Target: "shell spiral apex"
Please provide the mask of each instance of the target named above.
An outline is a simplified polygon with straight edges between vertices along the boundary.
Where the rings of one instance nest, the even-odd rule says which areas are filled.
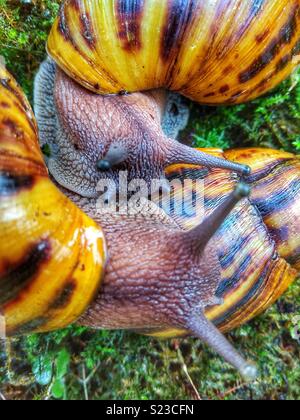
[[[232,104],[251,100],[263,94],[274,87],[288,76],[299,63],[300,45],[300,0],[258,0],[252,1],[228,0],[67,0],[63,4],[48,40],[48,53],[67,74],[91,91],[103,94],[114,94],[122,92],[133,92],[159,88],[164,88],[178,92],[198,102],[208,104]]]

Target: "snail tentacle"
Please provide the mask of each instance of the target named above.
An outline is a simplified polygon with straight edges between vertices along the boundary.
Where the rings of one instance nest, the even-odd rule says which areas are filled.
[[[208,151],[213,155],[226,158],[243,164],[250,163],[252,172],[247,181],[251,187],[251,199],[242,201],[240,205],[231,212],[214,237],[214,242],[218,258],[221,264],[221,282],[217,290],[217,297],[225,301],[208,308],[204,314],[223,332],[229,331],[243,324],[261,313],[277,300],[297,278],[300,266],[299,262],[300,238],[299,232],[300,220],[300,159],[293,154],[271,149],[253,148],[251,149],[235,149],[224,152],[216,149]],[[238,181],[228,173],[220,170],[207,172],[198,167],[176,165],[167,169],[167,179],[178,179],[182,182],[174,190],[174,208],[180,206],[182,194],[190,193],[190,187],[184,184],[191,178],[204,183],[205,187],[204,193],[205,211],[206,218],[215,212],[221,201],[225,200]],[[173,215],[176,221],[186,232],[199,226],[199,213],[198,208],[202,206],[202,199],[194,207],[189,203],[185,212]],[[169,331],[156,333],[160,336],[168,336]],[[177,331],[178,336],[183,332]]]
[[[200,151],[187,146],[181,143],[170,140],[166,140],[166,148],[167,152],[165,165],[166,167],[170,165],[180,163],[204,166],[208,168],[218,168],[227,170],[241,174],[246,176],[250,175],[251,171],[250,167],[247,165],[242,165],[225,159],[221,159]]]
[[[207,319],[203,313],[198,311],[192,314],[189,320],[188,326],[190,331],[211,347],[213,349],[229,363],[239,371],[241,375],[247,382],[251,382],[257,379],[258,371],[255,365],[246,361],[235,349],[218,329]]]
[[[122,144],[112,144],[104,157],[100,160],[97,162],[97,166],[101,171],[101,167],[106,166],[107,166],[107,170],[111,169],[116,166],[126,161],[127,157],[127,148]]]
[[[179,107],[173,109],[177,121],[168,122],[169,104],[166,89],[177,92],[201,103],[230,104],[253,99],[278,84],[297,66],[300,28],[300,0],[267,0],[253,3],[232,0],[229,7],[221,0],[208,2],[165,0],[157,7],[156,0],[131,1],[80,0],[64,2],[49,37],[48,52],[56,62],[45,61],[35,82],[35,102],[42,144],[50,146],[49,170],[61,191],[51,183],[37,143],[37,127],[27,102],[5,69],[0,68],[0,229],[3,234],[0,240],[0,309],[8,322],[8,334],[48,331],[66,326],[80,318],[79,323],[97,328],[158,330],[163,335],[180,335],[192,332],[220,353],[248,379],[256,377],[256,368],[245,361],[211,323],[228,330],[250,319],[276,300],[296,277],[299,270],[299,161],[275,151],[212,152],[212,156],[170,140],[186,122],[187,113]],[[179,182],[185,172],[194,180],[205,177],[204,203],[196,200],[196,207],[205,207],[205,221],[199,225],[198,216],[184,211],[178,216],[170,215],[154,203],[142,198],[143,207],[135,213],[105,212],[96,199],[98,181],[115,181],[123,169],[128,171],[128,181],[140,178],[150,184],[153,179],[161,178],[160,188],[169,192],[165,177],[173,174]],[[178,182],[172,189],[173,204],[169,210],[182,206],[182,193],[192,188]],[[244,175],[253,186],[251,200],[245,200],[233,210],[238,202],[249,195],[249,189],[242,184],[235,187],[238,181],[229,171]],[[106,186],[106,200],[111,200],[115,190]],[[182,163],[174,169],[165,166],[174,163]],[[202,166],[220,170],[203,171]],[[253,170],[250,175],[249,161]]]
[[[245,361],[223,335],[206,317],[203,312],[203,308],[194,309],[188,318],[187,328],[215,350],[228,362],[233,366],[240,371],[241,375],[248,381],[255,380],[257,376],[257,372],[256,368]],[[204,222],[190,231],[184,234],[185,238],[192,242],[193,255],[199,255],[199,259],[203,257],[203,252],[210,241],[231,212],[242,199],[250,196],[250,187],[246,184],[240,183],[230,195],[217,208]],[[222,304],[214,295],[210,300],[209,304]]]

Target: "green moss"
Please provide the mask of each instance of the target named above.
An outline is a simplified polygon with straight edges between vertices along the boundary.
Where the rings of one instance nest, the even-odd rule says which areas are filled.
[[[2,345],[0,374],[1,392],[9,398],[43,399],[47,398],[134,399],[187,399],[195,396],[182,364],[184,362],[201,397],[205,399],[300,399],[300,389],[299,343],[292,337],[295,326],[292,321],[294,315],[300,315],[300,287],[299,282],[275,305],[264,314],[231,334],[231,339],[239,350],[258,363],[261,371],[261,380],[250,386],[243,385],[237,374],[209,349],[194,339],[161,341],[123,332],[96,332],[81,328],[74,327],[48,335],[33,336],[8,341]],[[290,150],[300,149],[299,125],[300,109],[300,83],[296,84],[299,74],[284,83],[273,93],[252,103],[235,107],[211,108],[191,105],[193,117],[185,136],[197,146],[208,147],[230,147],[250,145],[270,146]],[[1,53],[4,57],[10,70],[16,77],[31,100],[33,77],[39,64],[45,56],[45,40],[59,6],[59,1],[26,1],[0,0],[0,37]]]
[[[199,147],[217,147],[226,148],[230,147],[253,146],[280,148],[293,152],[300,149],[300,82],[300,71],[287,80],[271,94],[250,103],[231,107],[193,107],[193,112],[194,118],[191,122],[189,129],[195,145]]]

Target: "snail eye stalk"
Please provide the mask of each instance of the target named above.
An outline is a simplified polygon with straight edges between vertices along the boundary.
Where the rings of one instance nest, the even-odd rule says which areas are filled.
[[[221,226],[227,217],[235,207],[242,199],[250,196],[251,190],[249,186],[244,183],[239,183],[236,188],[224,201],[204,222],[192,230],[186,233],[185,234],[194,245],[198,253],[203,253],[202,252],[210,240],[215,234]]]
[[[204,166],[210,168],[218,168],[227,170],[238,173],[242,176],[249,176],[251,173],[251,168],[247,165],[241,164],[224,159],[216,157],[180,143],[179,142],[175,142],[169,139],[165,139],[166,161],[166,165],[179,164],[186,164],[199,165]]]
[[[220,354],[226,361],[239,370],[241,374],[246,381],[252,381],[256,379],[258,373],[256,367],[244,359],[234,348],[217,328],[206,318],[201,309],[195,307],[188,316],[187,328],[194,334]],[[209,242],[221,226],[227,217],[238,203],[244,198],[249,197],[251,190],[247,184],[239,183],[236,188],[212,214],[201,224],[191,231],[185,234],[192,247],[195,256],[201,258],[205,249]]]
[[[258,376],[258,369],[254,364],[245,360],[234,348],[218,329],[202,314],[193,314],[190,318],[188,326],[190,331],[211,347],[229,363],[237,369],[246,382],[252,382],[256,380]]]

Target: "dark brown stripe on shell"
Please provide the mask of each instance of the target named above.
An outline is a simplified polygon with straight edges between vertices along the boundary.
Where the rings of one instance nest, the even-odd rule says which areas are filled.
[[[140,50],[142,46],[141,33],[141,23],[143,16],[144,4],[144,0],[118,0],[116,3],[116,12],[118,24],[118,36],[121,41],[122,47],[125,50],[131,52]]]
[[[294,57],[300,55],[300,39],[299,39],[296,44],[292,51],[292,56]]]
[[[25,115],[28,122],[33,131],[36,131],[35,121],[31,118],[32,112],[31,110],[24,99],[22,95],[18,90],[13,88],[12,83],[11,85],[12,80],[8,78],[0,78],[0,85],[4,88],[10,92],[17,98],[19,103],[18,107],[23,114]]]
[[[23,131],[19,129],[18,125],[12,120],[8,118],[4,118],[2,121],[2,125],[9,129],[11,133],[17,136],[18,137],[22,137],[23,135]]]
[[[292,267],[297,266],[299,270],[300,258],[300,247],[299,247],[295,249],[292,254],[286,257],[285,258],[285,259]]]
[[[285,25],[281,29],[279,33],[278,37],[274,38],[264,51],[249,67],[249,68],[240,73],[239,77],[240,83],[245,83],[257,76],[257,75],[269,65],[280,52],[281,48],[285,45],[289,44],[293,38],[297,29],[297,16],[299,12],[300,8],[298,1],[297,3],[291,12],[287,21]]]
[[[262,169],[254,171],[253,173],[246,178],[247,183],[252,184],[257,182],[262,181],[266,178],[271,174],[275,174],[281,171],[286,173],[286,170],[293,170],[293,167],[299,164],[299,161],[292,158],[277,158],[277,159],[265,164],[265,165]],[[253,157],[250,152],[248,159],[250,162]],[[246,156],[244,154],[240,156]]]
[[[71,9],[71,7],[75,9],[80,20],[82,19],[82,12],[79,5],[78,0],[71,0],[70,2],[62,3],[62,4],[59,11],[58,20],[58,29],[61,34],[65,40],[65,41],[70,42],[75,50],[83,55],[83,51],[80,51],[74,41],[73,37],[72,37],[69,29],[68,20],[66,13],[66,12],[70,6]]]
[[[267,217],[268,215],[280,212],[289,209],[290,205],[290,199],[300,195],[300,180],[295,180],[289,183],[288,192],[286,187],[283,189],[278,188],[272,195],[270,194],[267,199],[257,199],[253,202],[258,208],[260,213],[263,217]],[[260,184],[258,187],[261,188],[264,186]]]
[[[255,38],[256,38],[256,42],[259,44],[263,42],[267,38],[270,33],[270,29],[268,28],[269,29],[265,29],[262,33],[258,34]]]
[[[37,160],[30,158],[21,156],[9,151],[2,151],[0,155],[0,174],[6,174],[15,177],[20,177],[20,169],[22,169],[22,176],[39,176],[48,177],[48,172],[46,166],[41,162]]]
[[[207,98],[215,96],[217,94],[214,92],[210,92],[206,94],[205,93],[204,98]]]
[[[222,86],[219,91],[222,95],[223,94],[227,92],[230,88],[228,84],[227,84],[223,86]]]
[[[18,298],[19,293],[25,289],[34,279],[37,275],[45,262],[49,260],[51,252],[51,246],[49,240],[43,240],[30,248],[27,252],[23,260],[18,263],[12,265],[8,262],[6,265],[5,272],[0,275],[0,305],[6,304],[11,301]]]
[[[0,105],[0,107],[5,108],[3,109],[7,109],[11,107],[10,106],[9,104],[5,102],[1,102]]]
[[[68,27],[67,21],[65,13],[65,4],[63,3],[60,8],[58,18],[58,27],[59,31],[65,40],[68,41],[70,40],[70,33]]]
[[[16,194],[23,190],[27,190],[32,189],[35,183],[35,178],[31,176],[27,176],[21,175],[20,176],[4,173],[0,171],[0,197],[15,195]]]
[[[238,90],[238,91],[232,94],[231,98],[227,101],[225,103],[231,104],[237,101],[244,93],[244,91],[240,90]]]
[[[234,69],[234,66],[233,65],[229,65],[223,70],[223,74],[226,76],[230,74]]]
[[[217,59],[222,59],[225,55],[229,54],[232,50],[241,40],[246,34],[252,30],[252,24],[253,20],[257,19],[259,14],[263,11],[263,7],[265,3],[265,0],[252,0],[252,2],[249,1],[250,5],[249,13],[247,17],[241,21],[238,17],[238,7],[236,10],[236,15],[232,16],[236,24],[234,32],[229,36],[225,36],[222,42],[216,52]],[[214,19],[214,23],[212,27],[212,32],[214,38],[219,31],[219,23],[225,20],[224,14],[233,6],[231,0],[222,0],[217,10],[216,15]],[[247,7],[247,4],[246,4],[241,7]]]
[[[77,53],[93,68],[95,67],[95,63],[90,59],[83,49],[79,50],[79,49],[70,33],[69,29],[66,15],[66,11],[67,7],[73,7],[77,12],[80,16],[79,18],[81,21],[84,20],[86,15],[83,14],[78,0],[72,0],[71,2],[63,4],[61,6],[58,18],[58,29],[62,36],[64,37],[65,41],[69,42]],[[103,68],[101,68],[101,73],[105,75],[108,81],[110,81],[113,86],[118,86],[119,84],[117,80],[113,78],[111,74]],[[97,83],[93,85],[94,90],[100,91],[101,86]],[[95,33],[94,37],[93,48],[96,41]],[[84,77],[81,79],[84,80]],[[85,20],[85,24],[87,23]]]
[[[299,54],[300,52],[300,48],[298,53],[294,53],[297,48],[297,44],[296,44],[291,53],[286,54],[285,56],[280,59],[276,65],[275,70],[265,78],[258,83],[255,87],[247,92],[247,95],[245,99],[250,97],[250,96],[256,92],[258,93],[262,93],[268,90],[268,84],[272,78],[282,71],[288,66],[295,56]],[[300,43],[299,42],[299,47],[300,47]]]
[[[286,54],[286,55],[282,57],[279,61],[276,66],[275,74],[279,73],[281,71],[285,69],[292,59],[292,55],[290,54]]]
[[[166,23],[162,33],[161,46],[161,51],[160,55],[164,62],[167,62],[173,60],[175,61],[185,36],[195,12],[198,5],[195,0],[168,0],[168,11],[166,19]]]
[[[16,97],[18,93],[18,92],[15,91],[12,87],[10,83],[11,83],[11,79],[7,78],[0,78],[0,82],[1,86],[13,93]]]
[[[256,296],[260,295],[262,289],[263,289],[267,279],[269,278],[272,268],[272,264],[268,264],[264,269],[260,277],[257,281],[252,287],[250,291],[238,302],[229,309],[221,316],[217,319],[214,322],[216,326],[220,326],[227,323],[230,318],[238,311],[243,307]],[[226,283],[224,282],[219,288],[215,296],[222,298],[223,296],[223,291],[222,289]],[[231,285],[229,285],[228,289],[231,289]],[[275,257],[274,259],[272,262],[275,262]]]
[[[89,14],[85,13],[80,15],[81,31],[81,33],[87,44],[91,49],[94,49],[95,47],[96,42],[96,38],[94,33],[91,19]]]
[[[269,227],[268,229],[270,237],[277,243],[282,243],[286,242],[287,243],[289,239],[289,227],[287,226],[282,226],[279,228],[275,228]]]

